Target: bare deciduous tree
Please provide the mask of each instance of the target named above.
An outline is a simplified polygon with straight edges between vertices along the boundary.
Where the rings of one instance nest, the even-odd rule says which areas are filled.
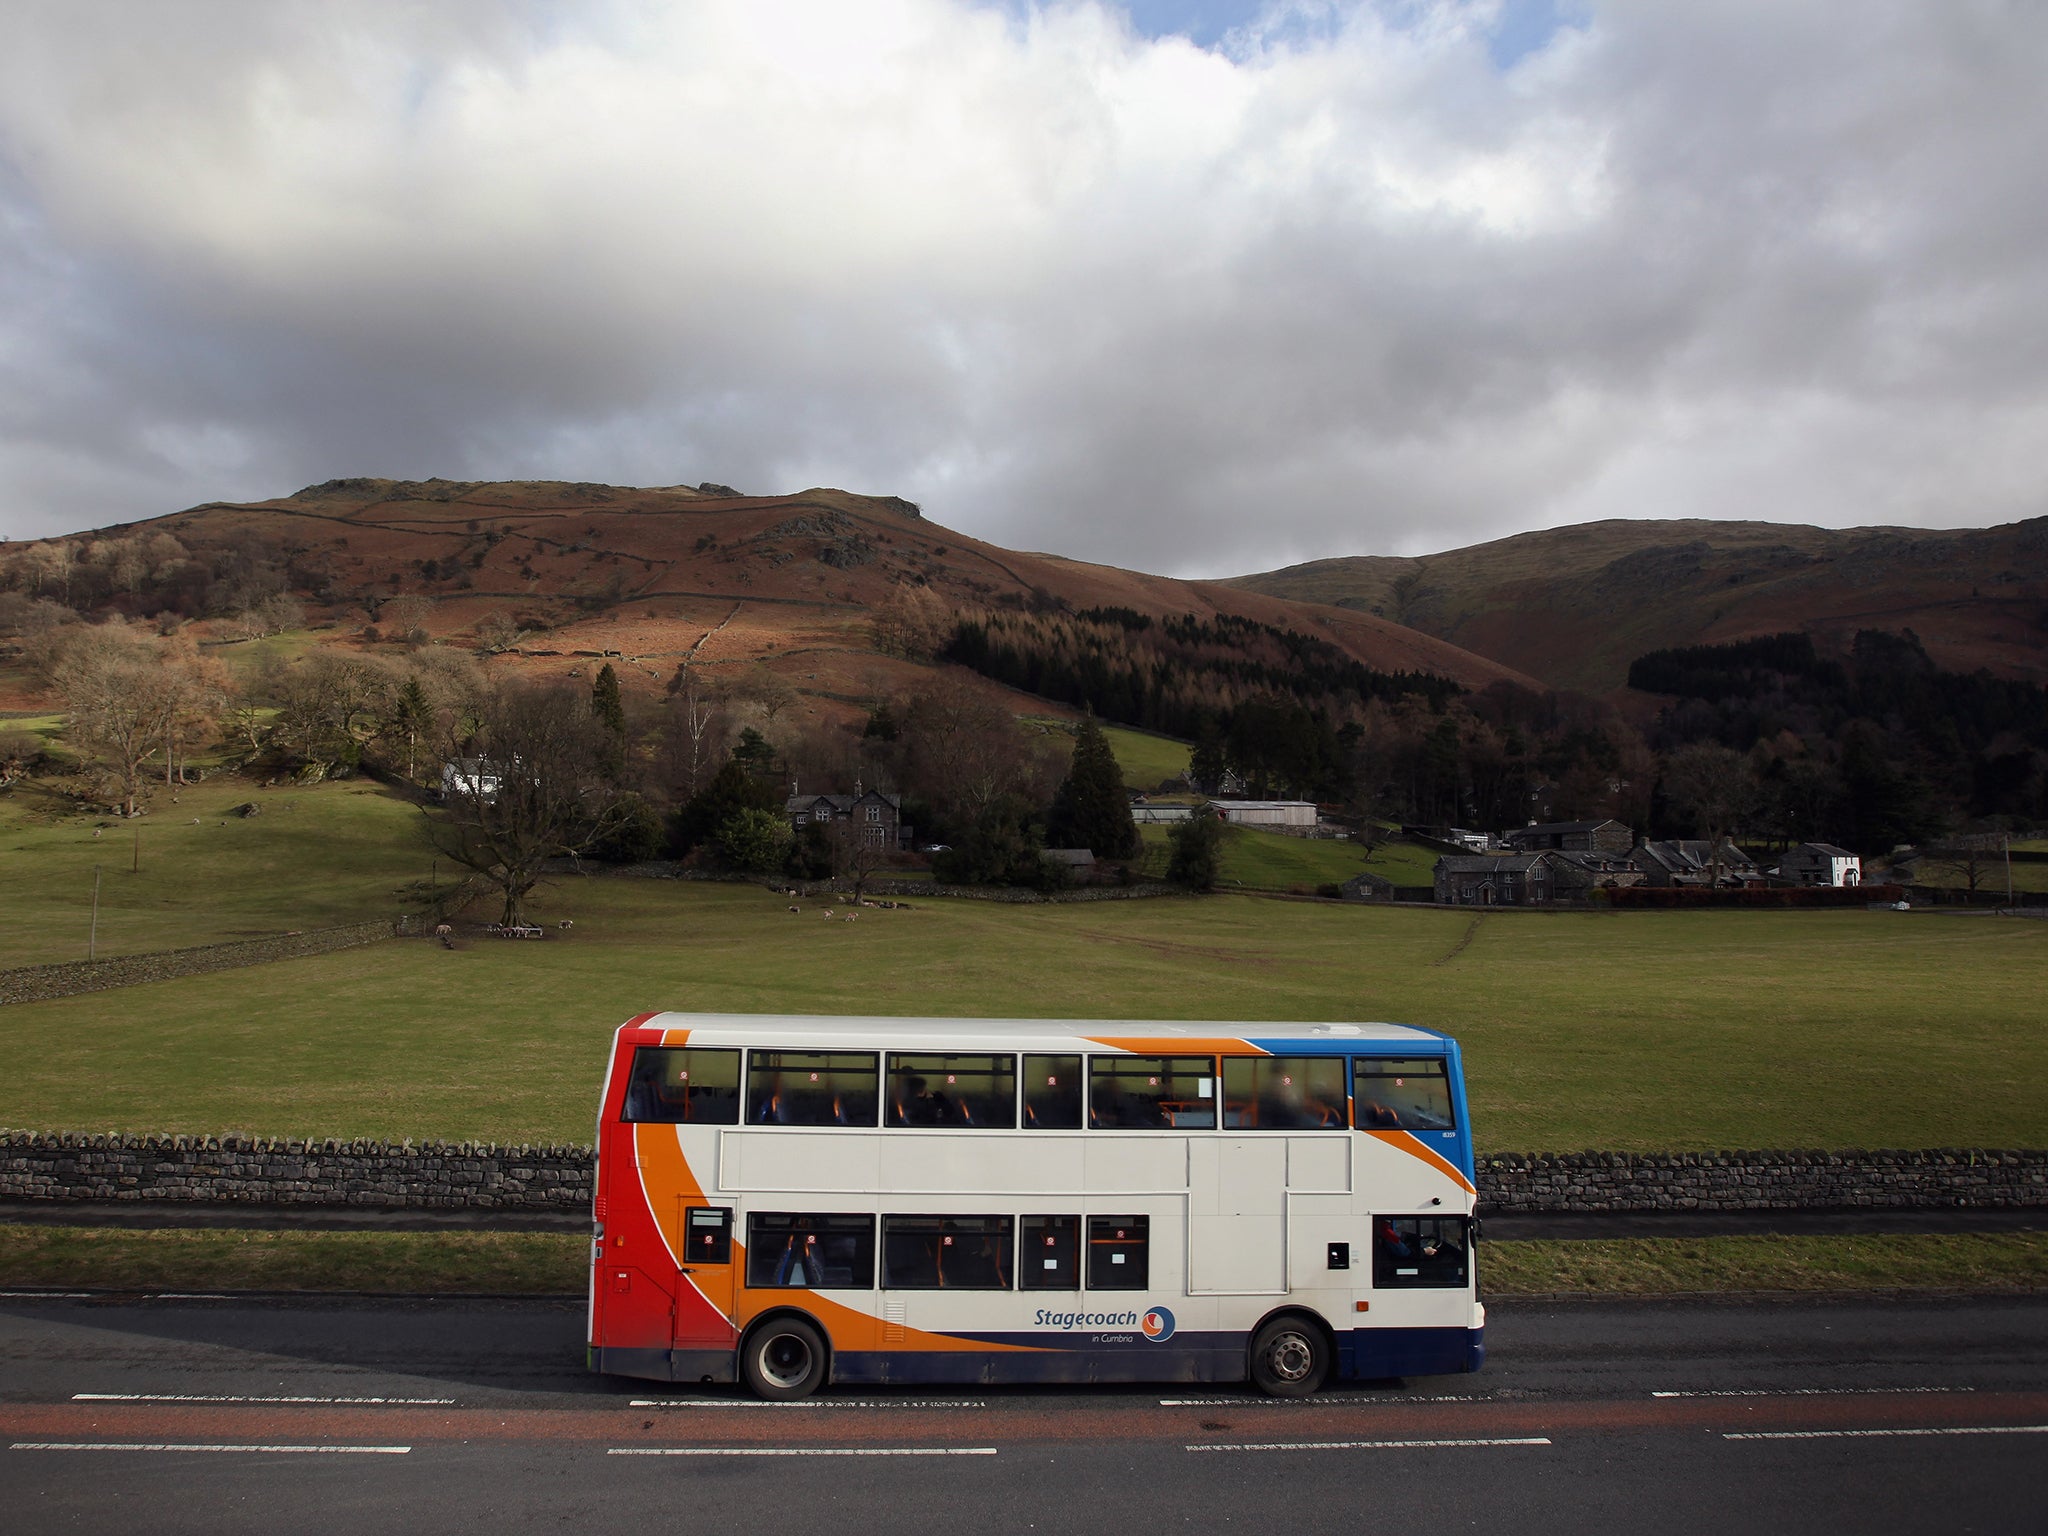
[[[1722,845],[1757,804],[1757,790],[1746,759],[1732,749],[1709,743],[1695,743],[1673,753],[1665,765],[1664,788],[1674,803],[1693,817],[1710,848],[1710,878],[1716,886],[1720,881]]]
[[[426,809],[427,837],[436,850],[487,881],[502,896],[501,923],[518,925],[529,893],[544,879],[548,861],[581,853],[609,831],[618,809],[620,790],[605,781],[599,760],[600,739],[585,695],[577,690],[505,686],[480,699],[477,717],[466,725],[451,723],[439,741],[446,761],[467,760],[469,771],[455,777],[456,788],[440,807]]]
[[[89,754],[110,777],[121,815],[136,815],[141,794],[143,765],[160,748],[166,674],[157,640],[124,623],[112,622],[72,631],[52,672],[52,681],[65,700],[68,712],[67,740]]]

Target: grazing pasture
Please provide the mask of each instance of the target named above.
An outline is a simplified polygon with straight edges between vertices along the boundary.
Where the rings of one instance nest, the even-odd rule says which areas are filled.
[[[2048,1145],[2048,1037],[2038,1021],[2048,924],[1989,916],[1878,912],[1469,913],[1224,896],[1024,906],[969,900],[918,900],[910,911],[864,911],[856,924],[754,887],[620,879],[568,879],[543,894],[542,918],[575,920],[539,944],[477,939],[452,952],[423,939],[0,1010],[0,1126],[49,1129],[587,1141],[609,1031],[641,1010],[1247,1020],[1397,1020],[1453,1032],[1463,1040],[1482,1150]]]

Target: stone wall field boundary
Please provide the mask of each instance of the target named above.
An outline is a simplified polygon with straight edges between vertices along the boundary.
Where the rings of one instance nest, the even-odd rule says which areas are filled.
[[[545,1211],[588,1209],[595,1185],[592,1149],[577,1145],[502,1145],[474,1142],[403,1143],[244,1137],[69,1135],[0,1132],[0,1199],[28,1201],[197,1203],[401,1209],[489,1209]]]
[[[41,1001],[96,991],[184,977],[286,959],[305,958],[414,932],[417,921],[407,916],[194,947],[112,957],[107,959],[29,966],[0,971],[0,1005]]]
[[[67,1202],[194,1202],[347,1207],[553,1211],[586,1207],[592,1197],[594,1160],[589,1147],[278,1139],[272,1138],[45,1134],[0,1131],[0,1200]],[[1936,1149],[1826,1152],[1492,1154],[1478,1162],[1481,1213],[1727,1211],[2048,1207],[2048,1150]]]
[[[1719,1153],[1649,1153],[1497,1154],[1477,1158],[1477,1186],[1484,1209],[1503,1214],[1583,1212],[1748,1211],[1838,1209],[1925,1209],[1951,1207],[2048,1207],[2048,1150],[1935,1149],[1843,1151],[1742,1151]]]

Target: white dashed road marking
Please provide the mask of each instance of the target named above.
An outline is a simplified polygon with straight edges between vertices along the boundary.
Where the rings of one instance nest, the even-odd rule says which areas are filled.
[[[1377,1450],[1468,1447],[1515,1447],[1550,1446],[1552,1442],[1548,1437],[1517,1437],[1513,1438],[1466,1438],[1248,1444],[1208,1444],[1183,1446],[1188,1452],[1272,1452],[1338,1450]]]
[[[325,1444],[241,1444],[173,1443],[59,1442],[15,1442],[8,1448],[18,1451],[148,1452],[173,1453],[346,1454],[402,1455],[411,1453],[411,1446],[372,1446]]]
[[[614,1456],[688,1456],[703,1457],[726,1456],[763,1457],[917,1457],[942,1456],[993,1456],[999,1454],[995,1447],[951,1448],[873,1448],[757,1447],[735,1448],[693,1447],[689,1448],[610,1448],[606,1454]]]

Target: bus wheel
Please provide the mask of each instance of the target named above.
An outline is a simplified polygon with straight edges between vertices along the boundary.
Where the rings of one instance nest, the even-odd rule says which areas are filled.
[[[1321,1331],[1312,1323],[1300,1317],[1282,1317],[1269,1322],[1255,1335],[1250,1352],[1251,1377],[1260,1390],[1272,1397],[1302,1397],[1315,1393],[1322,1385],[1330,1367],[1330,1349]]]
[[[827,1359],[824,1341],[812,1325],[797,1317],[780,1317],[757,1327],[749,1336],[742,1355],[742,1373],[745,1384],[756,1397],[767,1400],[792,1400],[810,1396],[824,1381]]]

